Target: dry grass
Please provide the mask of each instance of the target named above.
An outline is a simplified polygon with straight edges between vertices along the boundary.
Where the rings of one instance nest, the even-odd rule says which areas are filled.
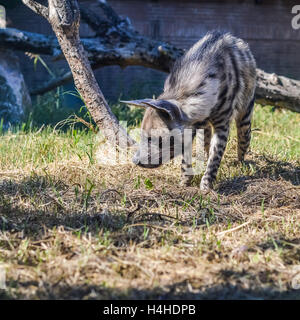
[[[0,297],[11,299],[119,299],[172,298],[213,299],[286,298],[299,299],[300,291],[292,288],[292,281],[300,272],[300,177],[298,115],[284,112],[274,114],[280,124],[284,115],[290,126],[283,136],[279,125],[269,130],[264,118],[270,110],[257,109],[255,124],[261,131],[272,135],[269,142],[265,135],[254,131],[252,150],[247,158],[248,165],[235,164],[236,138],[232,136],[219,174],[215,192],[204,195],[198,189],[199,178],[195,179],[193,186],[188,188],[179,187],[180,167],[174,163],[152,170],[141,169],[130,164],[114,167],[99,165],[93,152],[99,146],[91,133],[66,134],[44,130],[38,133],[4,135],[0,147],[1,162],[0,175],[0,265],[6,269],[6,290],[0,290]]]

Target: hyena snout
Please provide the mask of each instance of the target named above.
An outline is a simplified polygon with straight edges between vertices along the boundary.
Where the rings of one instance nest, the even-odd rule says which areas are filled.
[[[147,152],[143,152],[143,150],[138,150],[135,154],[132,159],[132,161],[134,164],[144,168],[155,168],[159,167],[162,163],[161,158],[156,156],[153,156],[153,154]]]
[[[132,161],[135,165],[139,165],[140,161],[139,155],[139,151],[135,153],[132,159]]]
[[[154,139],[152,140],[156,141],[157,139],[157,143],[153,142],[149,143],[144,146],[142,145],[132,158],[132,162],[136,165],[146,168],[156,168],[169,161],[180,154],[181,154],[183,147],[181,141],[176,145],[174,137],[168,138]]]

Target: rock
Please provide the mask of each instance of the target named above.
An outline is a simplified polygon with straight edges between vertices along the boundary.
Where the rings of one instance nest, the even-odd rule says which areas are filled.
[[[3,126],[6,130],[9,126],[18,124],[24,119],[24,115],[31,109],[31,100],[22,74],[20,70],[19,62],[17,57],[12,51],[5,49],[0,49],[0,119],[3,119]]]

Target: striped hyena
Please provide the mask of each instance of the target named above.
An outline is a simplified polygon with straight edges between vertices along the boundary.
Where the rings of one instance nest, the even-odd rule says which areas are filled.
[[[164,139],[170,139],[170,132],[175,129],[180,133],[177,137],[181,135],[180,140],[183,146],[185,129],[191,129],[204,128],[204,145],[208,158],[207,166],[199,187],[203,190],[210,189],[215,178],[227,143],[231,118],[235,119],[237,128],[238,144],[237,152],[239,161],[244,161],[244,156],[249,146],[251,134],[251,120],[254,103],[254,95],[256,79],[256,63],[247,44],[243,40],[236,38],[230,34],[214,31],[207,34],[185,53],[180,59],[176,61],[170,73],[165,82],[164,91],[157,99],[149,99],[129,101],[123,101],[129,104],[146,108],[141,128],[142,132],[139,149],[133,159],[135,164],[150,168],[157,167],[164,162]],[[183,157],[182,164],[183,182],[188,183],[192,177],[186,173],[191,166],[190,160]],[[169,145],[170,155],[169,159],[175,156],[179,153],[173,151],[176,140],[172,134]]]

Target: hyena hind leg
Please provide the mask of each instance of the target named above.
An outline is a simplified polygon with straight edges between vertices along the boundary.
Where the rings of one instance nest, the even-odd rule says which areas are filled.
[[[254,98],[250,103],[247,109],[242,115],[238,115],[236,119],[237,135],[238,141],[237,152],[238,156],[238,160],[243,162],[244,160],[245,155],[249,147],[251,138],[251,121],[254,103]]]

